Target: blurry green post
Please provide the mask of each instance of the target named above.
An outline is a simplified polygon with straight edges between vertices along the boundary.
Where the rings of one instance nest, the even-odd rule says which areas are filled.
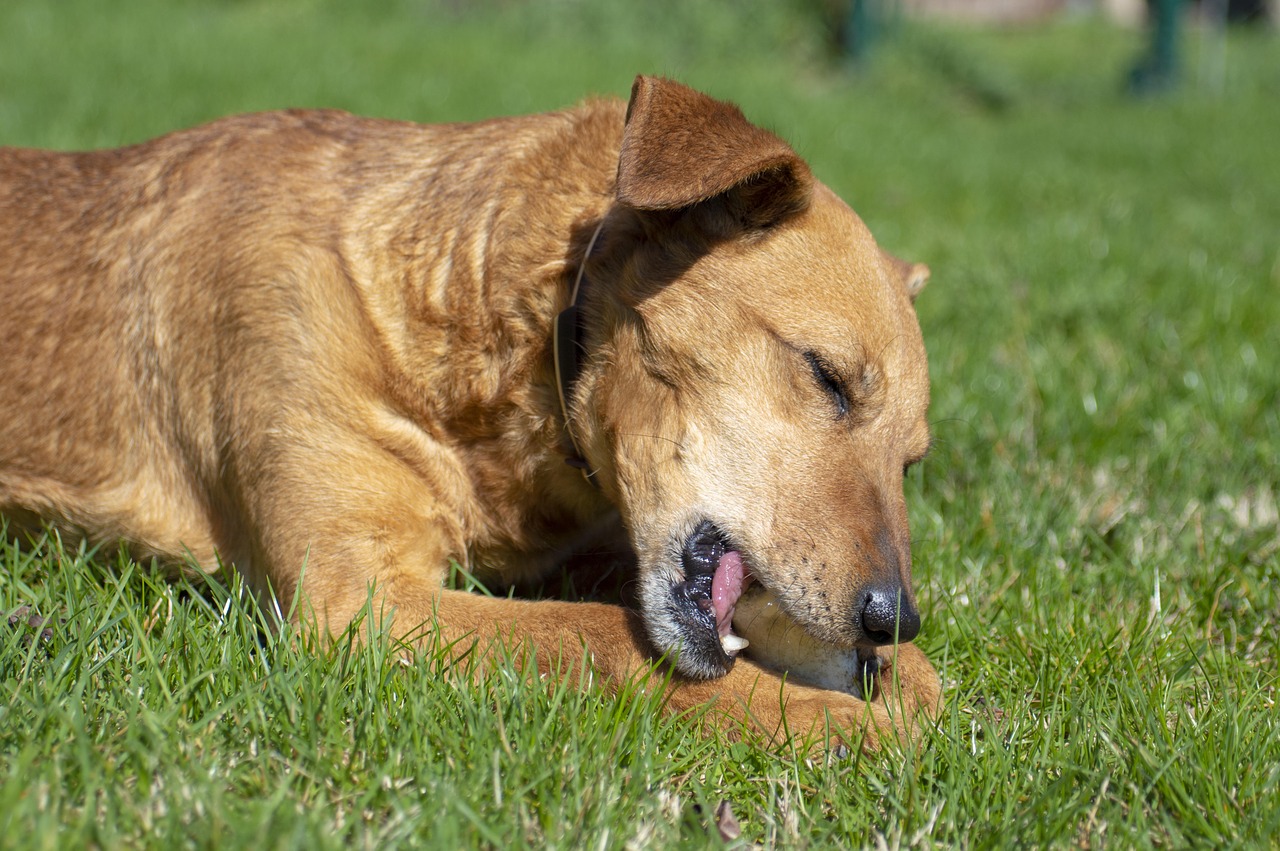
[[[875,42],[880,39],[891,22],[894,0],[849,0],[844,10],[843,16],[837,25],[837,44],[843,56],[855,65],[865,61],[870,53]]]
[[[1142,57],[1130,72],[1128,80],[1129,90],[1135,94],[1151,94],[1171,88],[1175,83],[1179,72],[1178,63],[1178,47],[1180,24],[1181,0],[1147,0],[1151,41],[1149,53]]]

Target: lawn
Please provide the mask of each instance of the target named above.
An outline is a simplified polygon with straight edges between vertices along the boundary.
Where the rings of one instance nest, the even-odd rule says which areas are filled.
[[[1142,37],[1081,16],[1036,29],[989,32],[920,25],[901,28],[868,67],[853,72],[827,53],[815,2],[500,2],[285,0],[8,1],[0,7],[0,144],[78,148],[123,144],[231,112],[286,106],[330,106],[421,121],[462,120],[565,106],[591,94],[626,94],[635,72],[665,73],[741,104],[748,115],[789,139],[895,254],[930,263],[935,276],[917,303],[932,365],[934,452],[908,479],[923,648],[939,663],[947,693],[939,724],[916,749],[830,760],[696,736],[689,722],[662,716],[653,697],[530,686],[507,672],[462,684],[428,651],[412,664],[376,636],[359,648],[312,654],[264,625],[235,580],[165,583],[110,550],[88,555],[48,538],[5,547],[0,561],[0,797],[0,847],[364,847],[705,847],[719,842],[716,809],[727,801],[742,829],[731,845],[822,847],[1274,847],[1280,844],[1280,521],[1280,155],[1280,48],[1273,33],[1187,31],[1183,87],[1171,96],[1134,102],[1119,86]]]

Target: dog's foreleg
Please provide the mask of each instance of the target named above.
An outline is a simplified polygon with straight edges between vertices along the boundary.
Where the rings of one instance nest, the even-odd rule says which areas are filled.
[[[427,610],[415,605],[398,605],[394,632],[444,654],[470,672],[486,671],[496,664],[513,663],[520,668],[533,659],[538,675],[577,682],[593,680],[610,692],[629,684],[648,692],[664,690],[668,710],[693,717],[734,737],[746,733],[776,744],[788,740],[819,747],[844,744],[875,748],[888,739],[909,740],[918,736],[922,719],[936,709],[938,694],[937,677],[922,654],[911,645],[903,645],[894,660],[885,664],[887,673],[898,672],[894,683],[885,682],[876,700],[867,702],[847,694],[786,682],[780,675],[741,658],[725,677],[700,682],[683,677],[650,655],[639,615],[628,610],[605,604],[493,599],[457,590],[436,590]],[[394,596],[401,600],[431,592],[401,589]]]

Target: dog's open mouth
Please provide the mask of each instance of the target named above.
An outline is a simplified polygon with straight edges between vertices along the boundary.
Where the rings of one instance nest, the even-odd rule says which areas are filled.
[[[694,634],[685,636],[692,649],[709,658],[718,641],[722,664],[726,666],[749,642],[733,632],[732,621],[735,605],[746,587],[754,580],[740,550],[734,548],[722,531],[710,521],[702,521],[684,542],[681,558],[685,579],[673,588],[673,597],[684,611],[681,618]]]

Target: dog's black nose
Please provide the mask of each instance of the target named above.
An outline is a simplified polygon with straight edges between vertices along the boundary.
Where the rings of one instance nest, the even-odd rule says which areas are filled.
[[[920,617],[914,606],[907,600],[900,587],[871,588],[865,595],[861,615],[862,630],[866,639],[879,645],[910,642],[918,635],[920,624]]]

